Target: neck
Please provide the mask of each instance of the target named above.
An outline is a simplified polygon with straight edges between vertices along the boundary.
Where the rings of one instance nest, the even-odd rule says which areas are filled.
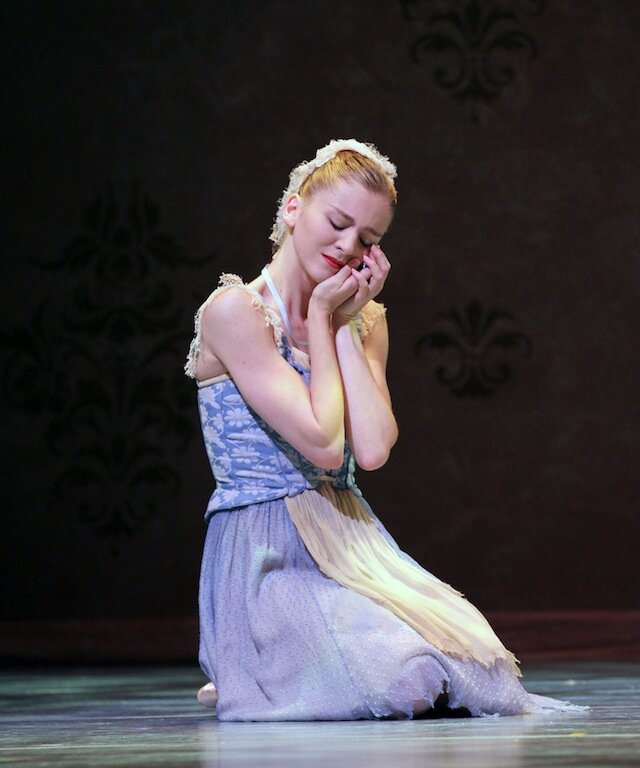
[[[307,317],[310,296],[316,285],[301,268],[291,240],[287,237],[284,243],[274,256],[268,267],[269,274],[276,286],[287,311],[294,331],[303,328]]]

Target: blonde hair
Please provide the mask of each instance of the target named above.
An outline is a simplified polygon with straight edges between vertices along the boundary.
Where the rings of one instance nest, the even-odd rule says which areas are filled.
[[[352,150],[341,150],[330,160],[322,165],[310,174],[302,184],[298,192],[303,199],[309,199],[319,190],[329,188],[342,181],[358,183],[368,190],[387,196],[391,205],[395,205],[397,201],[397,193],[393,180],[372,160]]]
[[[355,182],[372,191],[387,196],[392,208],[398,200],[394,180],[397,174],[395,165],[386,157],[380,153],[374,145],[360,142],[354,139],[346,140],[335,140],[318,150],[314,159],[300,164],[293,169],[290,175],[289,184],[282,194],[270,238],[273,243],[274,252],[281,246],[287,233],[287,229],[283,216],[284,207],[291,194],[298,194],[304,199],[310,199],[319,189],[326,189],[342,181]]]

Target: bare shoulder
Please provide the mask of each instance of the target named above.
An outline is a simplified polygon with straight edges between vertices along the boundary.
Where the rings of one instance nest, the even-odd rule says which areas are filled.
[[[277,314],[267,305],[259,292],[260,277],[250,283],[245,283],[237,275],[223,274],[220,279],[220,285],[208,298],[202,308],[203,323],[210,324],[214,322],[234,322],[239,316],[251,324],[256,319],[251,315],[258,315],[266,325],[270,325],[275,329],[279,326],[279,320]]]
[[[239,317],[246,318],[249,322],[257,316],[259,320],[259,314],[255,311],[258,307],[256,298],[246,286],[240,284],[226,287],[224,291],[214,292],[206,304],[203,314],[203,324],[208,325],[215,323],[223,323],[232,322]]]
[[[213,296],[203,311],[202,322],[204,345],[209,354],[215,356],[228,371],[234,360],[240,357],[245,360],[250,356],[264,361],[265,357],[278,354],[277,349],[281,331],[278,318],[271,308],[266,305],[258,293],[249,286],[242,284],[230,286]]]

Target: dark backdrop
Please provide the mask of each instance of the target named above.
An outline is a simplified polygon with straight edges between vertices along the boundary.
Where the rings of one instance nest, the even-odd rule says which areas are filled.
[[[384,294],[392,340],[389,377],[402,436],[387,467],[359,478],[367,498],[405,549],[485,609],[638,609],[639,401],[638,397],[640,132],[639,3],[635,0],[426,0],[407,2],[184,1],[2,2],[4,176],[2,298],[2,610],[4,619],[171,617],[194,614],[204,508],[213,486],[199,434],[193,383],[181,376],[195,309],[227,270],[252,279],[271,254],[267,234],[290,168],[330,139],[351,136],[376,143],[399,167],[399,209],[384,246],[394,266]]]

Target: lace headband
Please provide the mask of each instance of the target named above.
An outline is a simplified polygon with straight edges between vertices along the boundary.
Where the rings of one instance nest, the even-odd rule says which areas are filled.
[[[284,191],[280,199],[277,213],[270,237],[271,241],[277,246],[281,244],[287,231],[283,216],[284,206],[289,196],[299,191],[304,181],[317,169],[335,157],[337,153],[343,150],[352,150],[376,163],[391,181],[397,176],[396,166],[385,156],[380,153],[374,145],[360,142],[354,139],[339,139],[330,141],[327,145],[318,150],[313,160],[302,162],[292,170],[289,179],[289,185]]]

